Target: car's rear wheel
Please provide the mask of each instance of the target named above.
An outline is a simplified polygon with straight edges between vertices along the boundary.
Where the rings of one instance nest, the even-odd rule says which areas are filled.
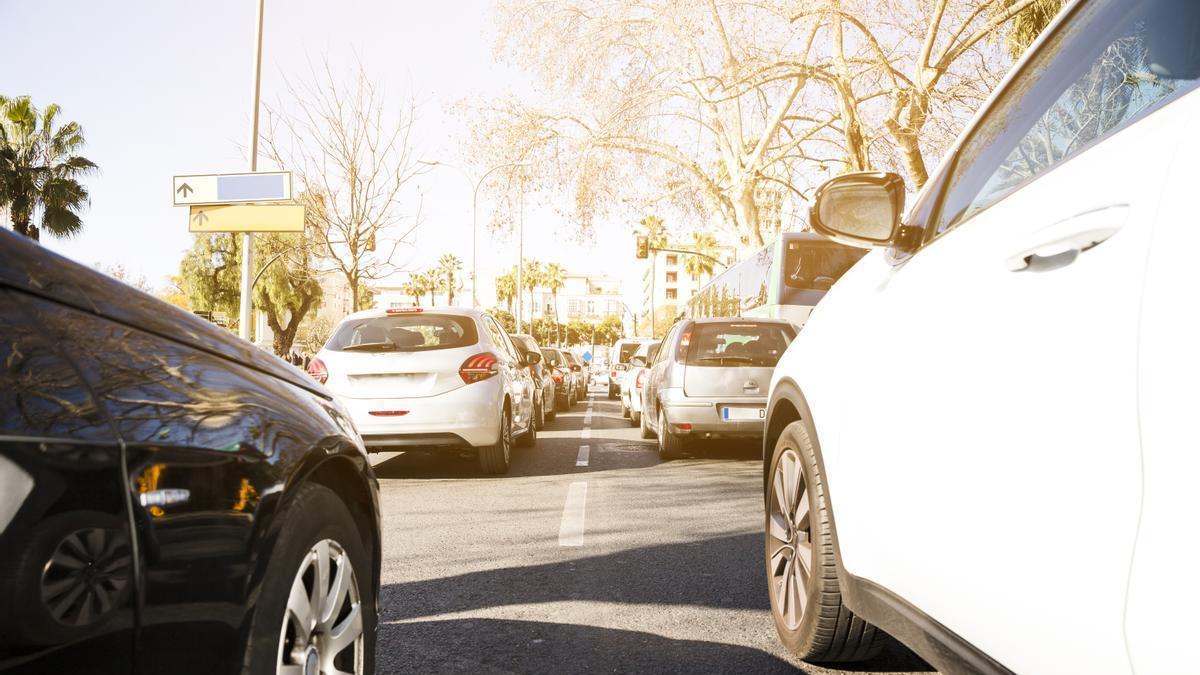
[[[539,395],[534,403],[533,420],[533,425],[536,430],[540,431],[544,429],[545,421],[545,416],[543,402],[543,397]]]
[[[510,467],[511,449],[512,440],[511,435],[511,423],[510,414],[506,411],[502,414],[500,431],[497,441],[492,445],[479,448],[478,455],[480,469],[484,474],[506,474]]]
[[[287,522],[271,555],[270,568],[275,572],[266,575],[258,602],[245,661],[251,674],[330,672],[372,673],[376,618],[369,559],[358,528],[345,504],[328,488],[315,484],[303,484],[284,516]]]
[[[552,421],[556,419],[557,413],[556,397],[552,397],[549,401],[543,399],[543,413],[545,421]]]
[[[772,616],[778,633],[785,646],[800,658],[815,662],[853,662],[869,659],[881,650],[887,638],[886,634],[856,616],[842,603],[836,574],[829,509],[813,446],[803,422],[797,421],[785,428],[776,444],[765,489],[767,493],[765,557]]]
[[[617,398],[618,390],[610,383],[608,390],[608,396],[609,400]]]
[[[622,397],[622,418],[630,418],[632,412],[630,407],[625,402]]]
[[[658,415],[658,427],[659,453],[660,459],[669,460],[680,458],[684,454],[685,446],[685,441],[680,435],[670,432],[664,410],[660,409]]]

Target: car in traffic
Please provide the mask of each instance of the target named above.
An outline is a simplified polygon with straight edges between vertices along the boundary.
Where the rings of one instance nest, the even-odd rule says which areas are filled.
[[[304,672],[370,673],[373,669],[380,582],[380,501],[377,481],[348,413],[328,391],[292,366],[207,321],[5,231],[0,231],[0,577],[0,671],[17,673]]]
[[[587,398],[587,391],[589,384],[589,371],[587,365],[580,356],[570,349],[561,349],[564,359],[568,366],[570,372],[574,398],[577,401],[582,400]]]
[[[369,451],[475,452],[482,472],[503,475],[510,467],[512,446],[527,447],[535,445],[537,430],[534,420],[536,388],[527,366],[540,360],[540,353],[522,354],[494,316],[474,309],[409,307],[365,310],[349,315],[335,328],[327,342],[310,362],[308,373],[331,390],[347,408]]]
[[[526,334],[509,334],[520,353],[533,379],[536,390],[534,400],[536,409],[533,414],[537,431],[543,430],[546,421],[554,419],[557,415],[556,404],[556,390],[557,386],[550,367],[543,362],[540,348],[533,336]]]
[[[629,360],[641,344],[648,343],[657,343],[658,340],[651,338],[632,337],[619,339],[609,350],[607,376],[608,399],[618,399],[621,379],[629,367]]]
[[[543,347],[541,351],[545,363],[549,366],[551,375],[556,385],[555,394],[555,406],[557,411],[565,411],[570,409],[575,405],[576,401],[569,362],[565,358],[561,350],[550,347]]]
[[[755,439],[762,438],[768,387],[776,364],[796,335],[796,327],[785,319],[687,319],[677,322],[667,333],[652,360],[642,390],[640,425],[643,437],[657,436],[659,453],[663,459],[674,459],[685,453],[689,444],[696,439]]]
[[[641,395],[649,369],[649,364],[653,359],[659,347],[659,343],[648,342],[642,344],[630,359],[629,369],[621,379],[620,392],[622,407],[622,417],[630,419],[631,425],[637,427],[641,427],[642,401]]]
[[[992,94],[905,213],[903,180],[892,173],[848,173],[827,181],[815,195],[809,222],[819,234],[872,250],[833,287],[777,366],[770,388],[763,463],[766,586],[777,633],[794,655],[815,662],[861,661],[880,651],[887,635],[897,638],[942,672],[1095,673],[1170,673],[1191,670],[1177,648],[1192,641],[1200,598],[1200,549],[1193,534],[1200,501],[1194,484],[1200,465],[1194,446],[1195,384],[1200,377],[1200,316],[1194,311],[1195,253],[1200,247],[1195,196],[1200,177],[1200,3],[1181,0],[1088,0],[1069,3]]]

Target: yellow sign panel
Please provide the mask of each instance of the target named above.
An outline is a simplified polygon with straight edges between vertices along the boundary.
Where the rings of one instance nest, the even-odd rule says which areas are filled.
[[[297,204],[235,204],[233,205],[217,205],[191,206],[189,210],[189,231],[194,232],[304,232],[304,206]]]

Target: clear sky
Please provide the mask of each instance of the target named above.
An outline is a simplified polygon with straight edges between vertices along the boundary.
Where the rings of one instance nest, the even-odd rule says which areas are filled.
[[[35,2],[0,0],[0,20],[7,54],[0,67],[0,94],[33,96],[35,104],[59,103],[65,117],[83,125],[88,143],[85,155],[100,165],[100,173],[87,181],[93,197],[82,234],[70,240],[44,240],[45,245],[85,264],[122,264],[157,287],[176,270],[189,241],[185,209],[171,206],[171,177],[176,174],[245,171],[252,89],[255,0],[39,0]],[[277,101],[284,92],[283,77],[302,81],[324,56],[349,79],[356,58],[398,106],[411,90],[420,106],[415,143],[420,157],[459,164],[466,122],[452,107],[461,101],[529,86],[520,73],[493,61],[493,3],[482,0],[437,1],[399,0],[266,0],[262,89],[263,102]],[[444,252],[456,252],[469,267],[470,190],[461,173],[438,167],[415,181],[424,198],[425,223],[396,261],[416,268],[428,265]],[[572,271],[636,278],[630,225],[599,227],[595,242],[580,246],[549,209],[528,208],[526,215],[526,257],[561,261]],[[480,272],[510,267],[516,260],[515,236],[493,241],[485,226],[490,206],[485,190],[480,196]],[[627,298],[637,293],[627,282]]]

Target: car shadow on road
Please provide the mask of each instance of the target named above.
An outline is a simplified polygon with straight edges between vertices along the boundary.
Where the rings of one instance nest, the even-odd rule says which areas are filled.
[[[702,673],[785,673],[806,672],[779,657],[751,647],[698,640],[671,639],[651,633],[574,624],[494,619],[455,619],[451,620],[382,624],[379,629],[376,670],[380,673],[462,672],[467,673],[578,673],[589,672]]]

